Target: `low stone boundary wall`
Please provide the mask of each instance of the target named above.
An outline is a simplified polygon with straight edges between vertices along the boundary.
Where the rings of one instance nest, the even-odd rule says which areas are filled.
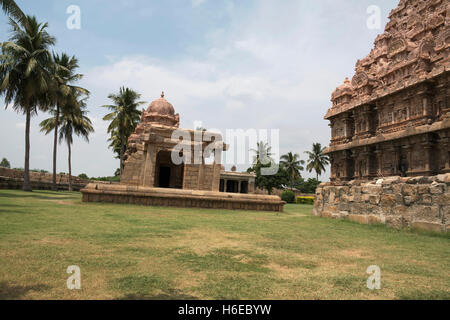
[[[123,185],[112,185],[91,183],[81,190],[83,202],[100,202],[115,203],[134,204],[148,206],[164,206],[194,208],[241,210],[273,211],[282,212],[285,204],[278,196],[270,196],[228,193],[205,191],[140,187]]]
[[[353,181],[342,184],[324,183],[317,187],[313,213],[317,216],[346,219],[365,224],[382,223],[399,229],[404,228],[412,228],[446,232],[450,229],[450,173],[431,177],[410,177],[406,178],[396,177],[389,177],[369,182],[363,182]]]
[[[0,167],[0,189],[22,189],[23,185],[23,178],[24,172],[20,170],[11,169]],[[37,172],[30,172],[30,182],[33,190],[51,190],[53,183],[53,175],[49,173]],[[59,190],[68,190],[69,184],[68,185],[69,176],[58,174],[57,177],[57,185]],[[79,191],[87,185],[89,181],[72,176],[72,186],[74,191]]]

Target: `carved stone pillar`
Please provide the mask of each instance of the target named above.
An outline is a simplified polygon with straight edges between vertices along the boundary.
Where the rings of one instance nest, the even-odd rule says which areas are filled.
[[[159,149],[156,145],[149,144],[147,150],[147,156],[145,162],[143,171],[143,175],[141,179],[141,182],[142,186],[149,187],[153,187],[155,182],[156,167],[156,163],[157,155],[159,151]]]
[[[360,168],[360,170],[362,174],[362,178],[368,180],[370,175],[369,172],[369,168],[370,164],[369,159],[369,153],[367,149],[366,149],[361,152],[360,153],[360,162],[362,162],[363,166],[363,168]]]
[[[344,119],[343,120],[343,121],[345,125],[345,138],[351,141],[354,134],[354,119],[348,114],[346,114]]]
[[[408,144],[402,147],[405,150],[407,163],[407,173],[406,171],[407,176],[408,176],[412,175],[413,171],[411,170],[413,169],[412,162],[412,158],[413,144],[412,146],[409,142]]]
[[[355,179],[362,178],[359,174],[359,161],[360,151],[357,149],[353,149],[350,155],[352,158],[354,162],[354,170],[353,175]]]
[[[383,152],[380,146],[377,146],[377,149],[374,151],[377,163],[377,171],[376,173],[378,177],[382,176],[384,175],[383,170],[382,156],[382,152]]]
[[[426,142],[422,142],[421,145],[424,150],[423,149],[424,165],[424,174],[426,174],[431,175],[432,171],[431,160],[431,152],[433,148],[433,146],[431,142],[427,141]]]
[[[352,155],[352,151],[348,150],[345,150],[344,153],[344,172],[345,176],[343,178],[346,180],[352,180],[354,176],[354,162],[355,162]]]

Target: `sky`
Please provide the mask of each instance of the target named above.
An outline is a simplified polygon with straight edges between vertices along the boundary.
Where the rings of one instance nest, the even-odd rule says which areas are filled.
[[[58,39],[54,51],[76,56],[80,63],[79,72],[85,76],[78,84],[91,91],[88,108],[95,130],[88,144],[79,138],[74,140],[72,156],[72,168],[74,176],[85,172],[88,176],[110,176],[120,165],[108,145],[107,122],[101,120],[107,111],[102,105],[109,104],[108,94],[118,92],[121,86],[129,87],[142,94],[142,100],[148,104],[159,97],[164,89],[166,98],[180,115],[182,128],[193,128],[201,121],[202,127],[218,129],[226,135],[226,130],[279,130],[279,153],[294,152],[306,160],[305,151],[311,149],[313,143],[318,142],[325,146],[329,144],[330,128],[323,118],[330,105],[331,92],[346,78],[353,76],[356,61],[365,57],[371,50],[377,34],[382,33],[390,11],[398,5],[397,0],[162,0],[15,0],[25,13],[37,16],[38,20],[49,23],[48,31]],[[1,107],[4,102],[0,96],[0,158],[6,157],[13,167],[23,167],[25,116]],[[39,132],[39,123],[49,116],[42,112],[32,119],[30,168],[52,170],[52,138]],[[80,8],[80,29],[69,29],[66,24],[71,15],[67,10],[73,4]],[[67,172],[67,146],[61,145],[58,150],[58,172]],[[374,12],[367,9],[374,5],[380,9],[381,28],[369,28],[367,22]],[[8,40],[10,28],[5,15],[0,12],[0,42]],[[314,173],[302,172],[304,178],[315,177]],[[247,165],[239,164],[237,170],[246,170]],[[320,178],[325,181],[329,176],[328,172]]]

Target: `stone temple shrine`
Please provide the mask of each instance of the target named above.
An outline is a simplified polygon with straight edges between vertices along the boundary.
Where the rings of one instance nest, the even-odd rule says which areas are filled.
[[[204,131],[184,129],[179,129],[180,117],[175,112],[173,105],[166,100],[163,93],[160,98],[152,102],[147,109],[142,111],[141,122],[129,138],[126,152],[124,156],[124,167],[120,184],[111,184],[91,183],[82,190],[84,202],[94,202],[132,203],[145,205],[214,208],[252,210],[283,211],[284,202],[277,196],[255,195],[255,178],[253,174],[233,172],[226,172],[220,162],[221,152],[227,150],[228,146],[224,143],[221,134]],[[207,164],[202,154],[213,154],[213,162]],[[172,156],[174,152],[182,159],[179,163],[175,162]]]

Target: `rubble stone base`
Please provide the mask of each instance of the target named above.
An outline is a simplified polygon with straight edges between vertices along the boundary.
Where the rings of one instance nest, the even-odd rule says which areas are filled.
[[[406,228],[420,229],[432,231],[447,232],[450,226],[450,173],[429,177],[411,177],[405,178],[397,177],[389,177],[368,182],[352,181],[345,183],[323,183],[317,189],[313,212],[316,216],[344,219],[364,224],[385,224],[399,229]]]

